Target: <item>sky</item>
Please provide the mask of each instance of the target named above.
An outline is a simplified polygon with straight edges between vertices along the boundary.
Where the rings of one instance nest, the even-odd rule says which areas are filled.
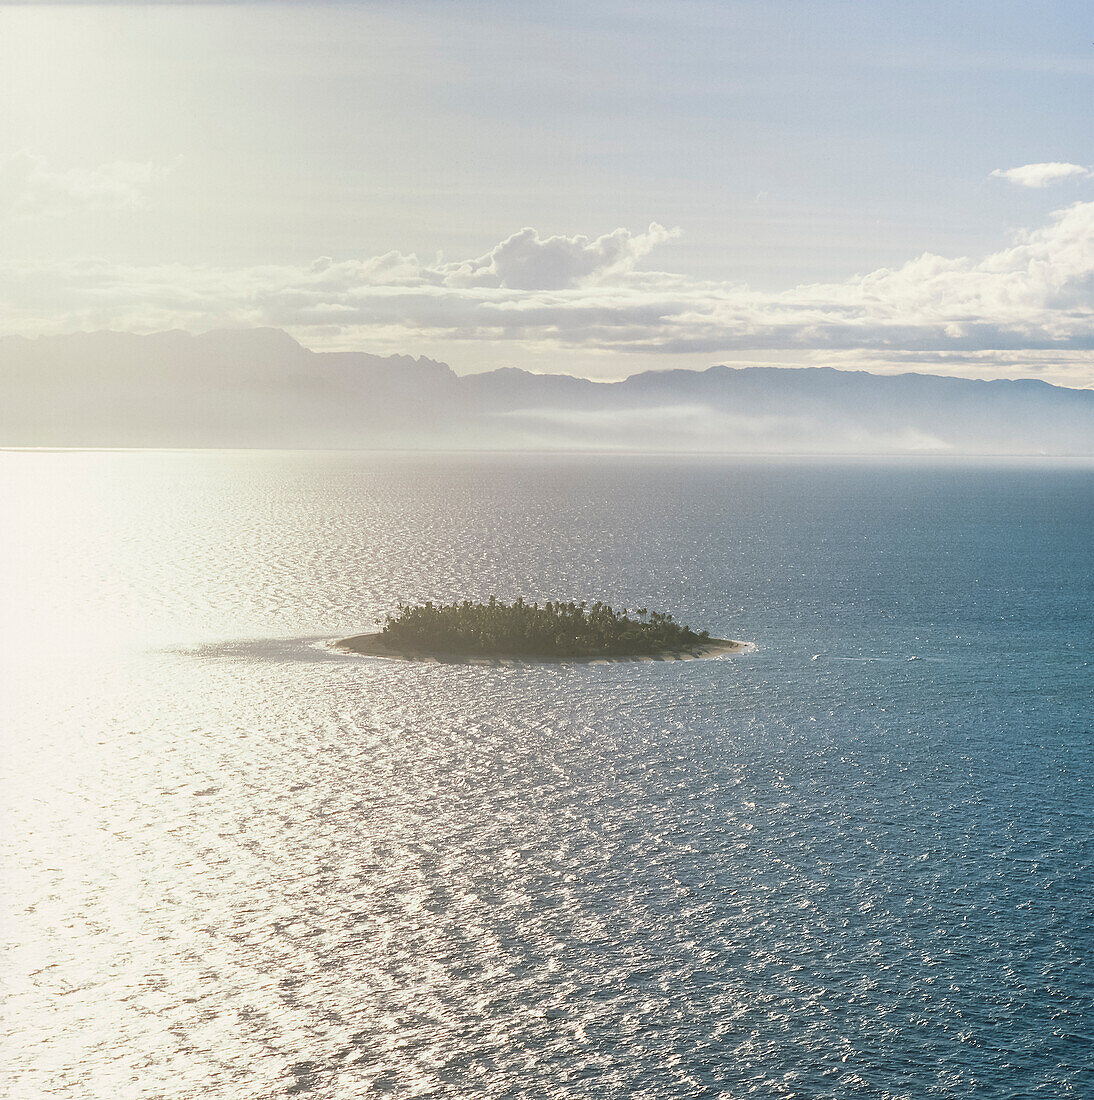
[[[434,356],[462,374],[506,366],[608,379],[656,368],[762,363],[985,377],[1038,377],[1062,385],[1094,388],[1094,8],[1085,3],[762,0],[567,3],[463,2],[51,4],[0,4],[0,333],[282,327],[308,347]]]

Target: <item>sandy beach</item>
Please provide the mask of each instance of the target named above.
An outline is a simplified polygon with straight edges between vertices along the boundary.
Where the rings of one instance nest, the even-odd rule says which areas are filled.
[[[729,639],[711,638],[705,643],[682,650],[664,651],[654,655],[614,656],[580,656],[570,657],[522,655],[516,656],[478,656],[398,649],[387,645],[380,633],[365,633],[339,639],[331,643],[333,649],[356,655],[408,661],[454,664],[502,665],[553,663],[589,663],[602,664],[632,662],[661,662],[709,658],[742,651],[749,647],[748,643]]]

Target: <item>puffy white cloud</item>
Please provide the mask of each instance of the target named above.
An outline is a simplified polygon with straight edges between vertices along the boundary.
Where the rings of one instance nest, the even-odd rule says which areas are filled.
[[[1004,179],[1019,186],[1034,188],[1043,188],[1058,181],[1091,176],[1090,170],[1084,166],[1065,162],[1045,162],[1025,165],[1007,169],[995,169],[990,176]]]
[[[488,286],[524,290],[555,290],[608,279],[629,271],[658,244],[680,234],[678,229],[668,230],[653,222],[645,233],[635,235],[621,228],[592,240],[584,236],[556,236],[541,238],[535,229],[527,227],[514,234],[477,259],[444,267],[444,282],[450,286]]]
[[[115,161],[90,168],[52,169],[45,159],[24,151],[0,159],[0,215],[21,218],[40,216],[59,216],[91,210],[120,209],[143,206],[152,187],[173,169],[174,165],[160,165],[150,162]]]
[[[427,263],[399,251],[364,260],[321,259],[309,264],[228,269],[176,266],[130,267],[92,260],[62,264],[0,263],[0,330],[30,332],[111,327],[143,331],[174,327],[200,329],[233,324],[283,326],[306,343],[408,351],[469,340],[498,347],[553,348],[565,352],[711,356],[773,352],[818,356],[864,352],[879,362],[889,356],[995,353],[1030,357],[1029,374],[1037,370],[1036,354],[1073,355],[1067,366],[1072,383],[1094,385],[1094,202],[1079,202],[1057,212],[1042,227],[1017,234],[1008,246],[979,259],[929,255],[842,282],[804,285],[779,293],[758,292],[737,284],[693,280],[679,274],[637,269],[638,262],[673,234],[657,225],[638,235],[621,229],[598,237],[541,237],[533,230],[521,230],[476,259]]]

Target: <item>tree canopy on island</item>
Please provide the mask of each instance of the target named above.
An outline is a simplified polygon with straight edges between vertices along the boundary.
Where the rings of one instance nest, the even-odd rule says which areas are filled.
[[[675,621],[672,615],[638,609],[633,616],[627,611],[617,612],[604,603],[568,602],[525,603],[521,597],[510,605],[492,598],[485,604],[466,601],[444,605],[399,606],[396,615],[388,615],[381,637],[385,643],[406,650],[485,656],[642,656],[689,649],[709,641],[708,631],[695,632]]]

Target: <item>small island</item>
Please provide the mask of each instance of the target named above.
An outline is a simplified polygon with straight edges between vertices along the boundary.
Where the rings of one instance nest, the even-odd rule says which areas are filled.
[[[668,660],[713,656],[746,648],[743,642],[711,637],[707,631],[695,632],[666,613],[648,612],[646,608],[619,612],[604,603],[566,602],[526,603],[521,597],[509,605],[491,597],[488,603],[462,603],[400,606],[395,614],[387,616],[383,631],[344,638],[334,642],[336,648],[361,655],[418,660],[489,662],[510,660],[563,661]]]

